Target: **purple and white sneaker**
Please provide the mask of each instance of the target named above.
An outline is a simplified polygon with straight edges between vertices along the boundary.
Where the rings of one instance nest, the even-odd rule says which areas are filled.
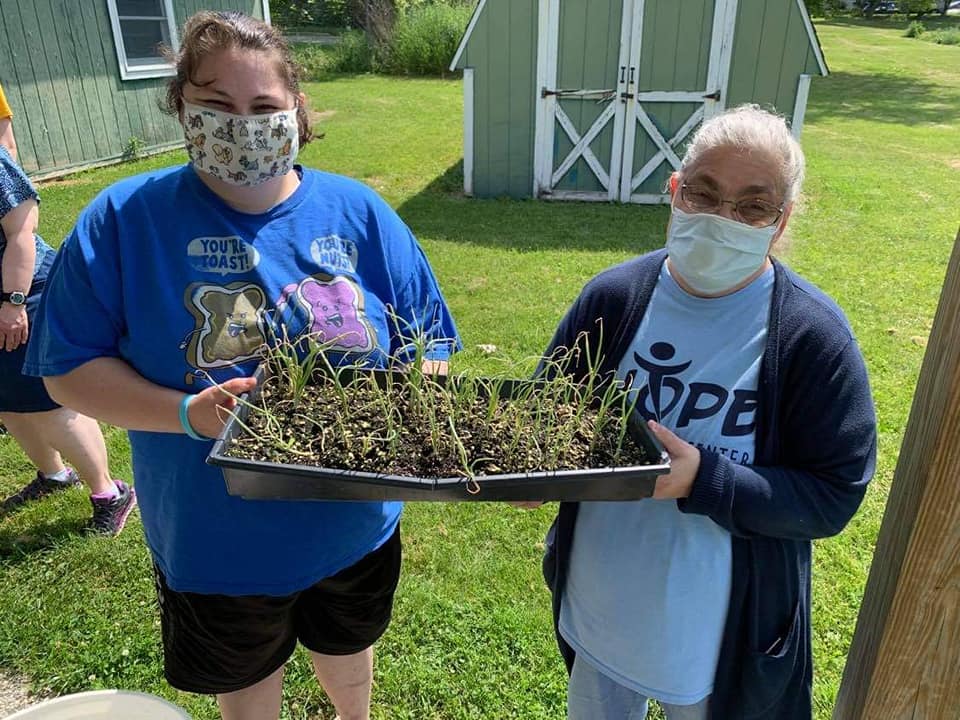
[[[91,501],[93,508],[93,515],[87,526],[87,531],[95,534],[109,536],[116,536],[121,532],[130,513],[137,504],[135,489],[119,479],[114,481],[120,493],[112,499],[102,499],[91,497]]]
[[[38,471],[34,479],[16,493],[0,501],[0,510],[7,512],[15,509],[29,502],[41,499],[49,495],[83,485],[74,469],[68,467],[67,479],[62,481],[50,479]]]

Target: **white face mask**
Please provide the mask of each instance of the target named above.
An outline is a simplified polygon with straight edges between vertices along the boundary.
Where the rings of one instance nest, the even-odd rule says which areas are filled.
[[[687,284],[697,292],[706,295],[716,295],[735,287],[757,271],[764,263],[772,241],[778,229],[778,224],[758,229],[714,214],[690,214],[673,207],[666,245],[671,265]]]
[[[184,102],[183,125],[187,151],[194,167],[228,183],[240,186],[252,186],[286,174],[292,167],[299,148],[299,131],[296,109],[251,116],[238,115]]]

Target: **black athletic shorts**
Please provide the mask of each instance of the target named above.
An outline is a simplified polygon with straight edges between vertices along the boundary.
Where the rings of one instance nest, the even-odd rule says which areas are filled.
[[[359,652],[371,646],[385,631],[389,623],[401,565],[401,546],[399,527],[388,541],[353,565],[303,591],[285,597],[212,595],[172,591],[158,567],[155,571],[161,618],[165,676],[170,685],[183,691],[208,694],[223,694],[247,688],[270,676],[288,660],[299,641],[309,650],[327,655],[345,655]]]

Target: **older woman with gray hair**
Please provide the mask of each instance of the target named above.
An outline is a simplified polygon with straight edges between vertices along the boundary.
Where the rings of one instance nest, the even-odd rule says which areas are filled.
[[[705,123],[691,141],[680,169],[670,179],[672,209],[665,248],[604,271],[588,283],[557,329],[548,356],[586,336],[590,358],[602,357],[600,371],[632,388],[639,408],[671,456],[671,473],[658,478],[653,498],[632,502],[562,503],[548,538],[544,567],[552,592],[558,640],[569,670],[568,719],[581,720],[645,718],[649,698],[659,701],[669,720],[809,720],[812,714],[811,591],[811,540],[839,533],[858,508],[875,469],[876,421],[864,363],[849,325],[835,302],[771,256],[794,210],[804,172],[804,155],[783,119],[752,105],[729,110]]]

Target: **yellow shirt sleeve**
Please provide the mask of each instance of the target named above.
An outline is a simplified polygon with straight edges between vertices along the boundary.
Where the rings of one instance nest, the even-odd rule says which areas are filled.
[[[3,91],[2,87],[0,87],[0,119],[10,118],[13,114],[10,108]]]

